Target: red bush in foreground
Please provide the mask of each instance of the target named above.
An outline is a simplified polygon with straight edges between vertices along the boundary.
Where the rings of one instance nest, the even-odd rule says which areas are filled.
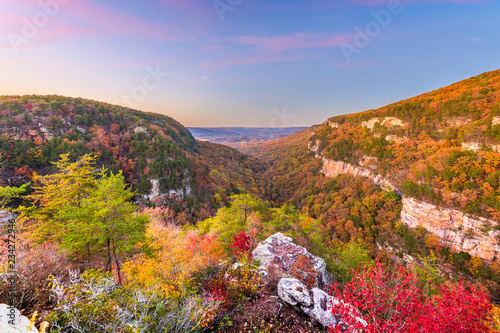
[[[333,307],[332,312],[344,323],[331,328],[329,332],[351,332],[355,330],[369,332],[417,332],[421,333],[456,332],[468,332],[472,333],[491,332],[486,323],[491,306],[488,296],[480,290],[461,282],[455,284],[439,286],[437,295],[431,296],[423,293],[421,284],[418,280],[416,274],[411,268],[401,267],[392,271],[387,271],[382,264],[377,262],[374,266],[355,272],[353,279],[340,290],[339,285],[335,283],[332,288],[333,295],[343,301]],[[369,324],[365,327],[354,319],[358,315],[356,308],[360,311],[364,320]]]
[[[251,258],[250,249],[250,237],[243,231],[239,232],[241,233],[235,234],[233,236],[233,242],[230,246],[234,251],[235,254],[239,257],[245,253],[249,253]]]

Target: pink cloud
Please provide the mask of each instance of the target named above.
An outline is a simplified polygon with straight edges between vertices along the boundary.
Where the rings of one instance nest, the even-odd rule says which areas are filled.
[[[227,46],[219,44],[213,45],[208,44],[204,44],[200,46],[200,50],[204,52],[218,52],[223,50],[227,48],[225,47]]]
[[[295,34],[275,37],[242,36],[231,39],[230,40],[239,44],[257,46],[272,54],[276,54],[286,50],[315,47],[322,48],[327,48],[336,47],[343,43],[347,42],[350,35],[347,34],[330,36],[326,37],[310,33],[293,33]]]
[[[303,61],[316,59],[319,57],[315,55],[299,56],[289,56],[269,55],[264,56],[242,57],[234,57],[226,59],[221,61],[211,62],[205,62],[196,66],[197,69],[205,70],[209,70],[220,69],[235,66],[244,66],[260,64],[269,63],[279,63],[288,62]]]
[[[147,35],[162,39],[179,40],[178,34],[180,31],[171,27],[167,33],[166,29],[161,25],[150,21],[115,9],[111,9],[96,2],[91,0],[72,0],[61,9],[72,18],[74,18],[90,28],[93,33],[106,33],[125,34],[134,33]]]
[[[194,38],[193,34],[186,33],[177,26],[163,22],[157,23],[126,12],[105,6],[93,0],[70,0],[66,2],[62,2],[42,27],[38,28],[35,36],[29,38],[29,42],[22,47],[37,47],[48,42],[83,36],[94,37],[105,36],[110,34],[119,35],[142,35],[159,40],[178,41],[188,40]],[[16,2],[8,7],[8,13],[0,13],[0,30],[4,36],[15,34],[24,37],[23,28],[27,21],[33,23],[33,17],[41,13],[47,16],[37,0],[16,0]],[[5,49],[11,47],[10,42],[0,42],[0,48]]]

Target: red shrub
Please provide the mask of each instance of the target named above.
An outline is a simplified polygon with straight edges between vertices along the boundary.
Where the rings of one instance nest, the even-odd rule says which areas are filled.
[[[249,253],[250,249],[250,237],[243,231],[239,232],[241,233],[235,234],[233,236],[233,242],[230,246],[230,248],[234,249],[235,254],[239,257],[244,254]],[[251,253],[250,256],[251,258]]]
[[[438,288],[438,295],[432,296],[424,294],[415,272],[411,268],[403,267],[388,272],[381,263],[377,262],[374,266],[355,272],[353,279],[344,285],[343,291],[339,291],[339,284],[334,284],[332,289],[335,297],[343,301],[333,307],[333,313],[346,324],[350,327],[349,331],[359,330],[364,327],[355,320],[358,308],[368,325],[363,329],[367,332],[420,332],[424,333],[447,332],[490,332],[485,323],[491,306],[487,295],[483,292],[467,285],[462,282],[448,286],[444,285]],[[330,332],[345,332],[341,324],[331,329]]]

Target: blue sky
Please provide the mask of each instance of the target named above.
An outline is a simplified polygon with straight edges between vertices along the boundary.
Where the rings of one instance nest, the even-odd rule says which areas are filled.
[[[342,1],[181,0],[0,0],[0,95],[51,94],[87,98],[169,115],[187,126],[307,126],[321,122],[334,115],[364,111],[417,95],[484,72],[500,68],[500,0],[366,0]]]

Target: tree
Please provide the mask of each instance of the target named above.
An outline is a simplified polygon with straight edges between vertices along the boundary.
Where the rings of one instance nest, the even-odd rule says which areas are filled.
[[[118,279],[121,284],[120,263],[118,255],[126,252],[143,239],[147,220],[146,216],[135,214],[137,208],[129,201],[134,195],[126,186],[122,173],[108,175],[106,170],[95,171],[93,166],[95,158],[90,155],[85,155],[75,162],[71,163],[67,154],[61,156],[61,160],[55,163],[58,171],[51,175],[37,177],[40,185],[35,188],[35,193],[27,197],[34,202],[28,207],[22,206],[18,209],[21,213],[20,220],[25,223],[34,240],[39,243],[54,242],[71,253],[74,257],[83,257],[86,253],[90,261],[91,253],[98,254],[105,252],[107,260],[105,270],[112,270],[112,259],[116,265]]]
[[[199,229],[205,233],[212,232],[217,234],[228,249],[233,240],[233,235],[246,230],[249,217],[253,212],[258,213],[265,212],[269,212],[268,204],[264,202],[257,197],[249,194],[231,195],[231,206],[219,209],[216,216],[205,220],[199,223]]]
[[[13,198],[21,195],[25,193],[29,184],[23,184],[22,186],[18,187],[12,187],[8,186],[4,187],[0,187],[0,209],[4,209],[5,205]]]
[[[29,183],[27,184],[23,184],[22,186],[18,187],[9,187],[11,186],[1,187],[0,185],[0,209],[4,209],[5,205],[13,198],[25,193],[27,189],[30,184]],[[4,154],[0,152],[0,175],[3,174],[3,173],[5,166]]]
[[[164,224],[155,219],[148,224],[147,233],[150,245],[153,250],[153,254],[141,253],[135,256],[132,260],[125,263],[124,268],[129,284],[154,288],[164,295],[169,296],[179,297],[191,287],[194,275],[205,268],[216,267],[224,257],[224,253],[216,235],[211,234],[200,237],[197,232],[184,232],[177,226],[170,224]]]

